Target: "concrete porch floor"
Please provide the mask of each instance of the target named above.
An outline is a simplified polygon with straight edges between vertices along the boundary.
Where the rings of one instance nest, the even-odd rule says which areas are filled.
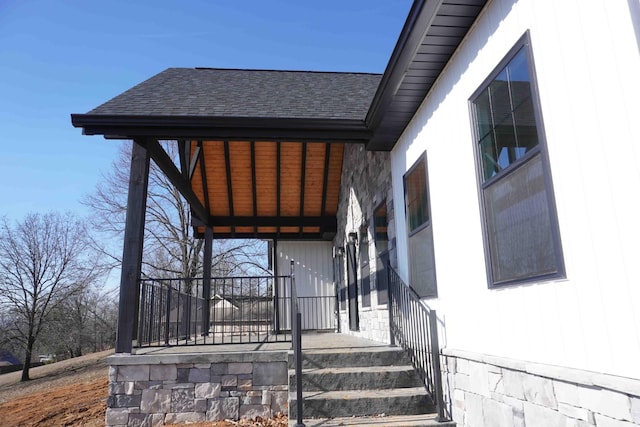
[[[164,347],[150,347],[134,349],[134,355],[172,355],[187,354],[220,353],[261,352],[279,352],[291,350],[291,342],[263,342],[261,343],[249,343],[202,345],[188,345]],[[302,336],[302,345],[303,351],[312,351],[317,352],[328,351],[356,349],[372,348],[385,346],[386,344],[341,333],[323,332],[305,332]]]

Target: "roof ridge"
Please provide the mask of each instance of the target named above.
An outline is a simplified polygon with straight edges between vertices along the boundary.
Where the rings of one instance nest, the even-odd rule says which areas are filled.
[[[352,71],[331,71],[309,70],[296,70],[274,69],[246,68],[235,68],[213,67],[170,67],[170,69],[182,69],[205,70],[228,71],[258,71],[263,72],[302,73],[325,74],[349,74],[366,75],[379,76],[383,73],[364,72]]]

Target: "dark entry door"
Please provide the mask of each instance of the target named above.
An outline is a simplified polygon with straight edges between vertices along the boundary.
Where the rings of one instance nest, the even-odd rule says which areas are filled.
[[[347,245],[347,281],[349,304],[349,324],[350,330],[355,331],[359,330],[358,301],[357,274],[356,249],[355,242],[349,242]]]

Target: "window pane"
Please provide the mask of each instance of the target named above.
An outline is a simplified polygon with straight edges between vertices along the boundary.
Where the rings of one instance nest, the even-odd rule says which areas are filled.
[[[361,266],[360,276],[362,300],[361,302],[363,307],[371,307],[370,296],[371,290],[370,275],[369,244],[364,242],[360,242],[359,252],[360,254],[360,268]]]
[[[478,138],[481,139],[485,138],[487,135],[493,132],[493,125],[490,102],[489,101],[489,94],[488,90],[484,90],[480,95],[475,101],[476,111],[476,119],[478,127]]]
[[[498,165],[498,155],[496,149],[495,142],[493,137],[493,133],[489,133],[487,136],[480,141],[480,152],[483,171],[483,176],[484,180],[486,180],[498,173],[500,169]]]
[[[409,231],[411,232],[429,220],[429,216],[427,204],[426,177],[426,171],[424,161],[421,161],[405,178],[405,199],[407,211]]]
[[[489,86],[490,100],[494,123],[500,123],[510,117],[512,109],[510,97],[508,79],[506,70],[503,70]]]
[[[534,277],[558,272],[557,259],[551,231],[551,219],[545,184],[545,178],[540,153],[519,168],[484,190],[484,196],[486,211],[486,222],[493,277],[493,283]]]
[[[434,259],[432,227],[428,226],[413,235],[409,238],[410,284],[413,289],[422,297],[428,297],[437,295],[436,286],[435,263]]]
[[[522,156],[531,149],[538,145],[538,137],[531,98],[528,98],[527,102],[525,102],[518,108],[514,111],[514,115],[518,145],[519,149],[520,147],[518,158]]]
[[[389,260],[389,252],[385,251],[378,254],[376,261],[376,284],[378,299],[378,304],[386,304],[388,301],[388,274],[387,267]]]
[[[510,81],[524,81],[529,82],[531,81],[529,73],[528,63],[526,53],[524,48],[521,48],[514,56],[509,63],[506,68]]]
[[[501,122],[497,123],[495,131],[496,141],[496,145],[498,152],[498,157],[497,161],[501,171],[507,167],[516,160],[515,149],[517,147],[515,131],[511,114],[510,114]]]

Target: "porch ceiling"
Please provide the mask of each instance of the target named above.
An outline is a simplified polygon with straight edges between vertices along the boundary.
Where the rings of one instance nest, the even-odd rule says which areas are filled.
[[[208,214],[207,225],[212,227],[214,235],[219,238],[241,238],[250,237],[296,239],[331,239],[335,233],[337,226],[336,221],[343,153],[343,143],[266,141],[193,140],[186,144],[189,161],[188,174],[190,185],[198,201]],[[204,224],[196,223],[197,233],[204,234]]]

